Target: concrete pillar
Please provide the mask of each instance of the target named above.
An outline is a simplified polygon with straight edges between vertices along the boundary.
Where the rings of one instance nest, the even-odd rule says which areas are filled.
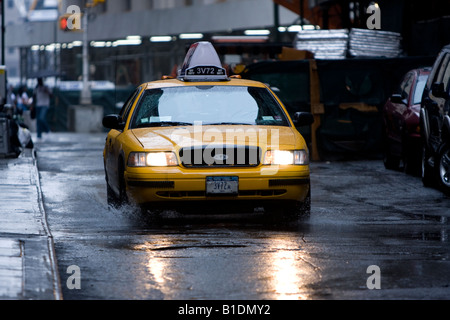
[[[104,115],[104,111],[103,106],[93,105],[73,105],[68,107],[68,122],[67,126],[69,131],[73,132],[82,133],[97,133],[103,131],[102,120]]]

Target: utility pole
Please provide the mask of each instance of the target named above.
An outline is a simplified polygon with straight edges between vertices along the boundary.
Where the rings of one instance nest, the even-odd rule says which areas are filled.
[[[2,56],[0,65],[5,65],[5,7],[4,0],[0,0],[1,4],[1,44],[2,42],[1,49],[1,54]]]
[[[88,9],[86,6],[84,12],[82,19],[83,31],[83,49],[82,53],[83,67],[83,83],[80,100],[81,105],[92,105],[92,94],[91,89],[89,83],[89,54],[88,31]]]
[[[83,85],[81,93],[80,102],[81,105],[92,105],[92,94],[91,89],[89,83],[89,49],[88,34],[89,12],[90,8],[95,7],[100,4],[105,3],[105,0],[92,0],[92,2],[85,0],[85,6],[82,20],[83,30],[83,51],[82,55],[83,65]]]
[[[280,35],[279,26],[280,28],[280,17],[279,8],[279,4],[278,4],[274,2],[274,20],[275,38],[275,42],[277,43],[281,42]]]
[[[299,7],[300,11],[300,22],[301,28],[303,31],[304,27],[304,0],[300,0],[299,2],[300,8]]]

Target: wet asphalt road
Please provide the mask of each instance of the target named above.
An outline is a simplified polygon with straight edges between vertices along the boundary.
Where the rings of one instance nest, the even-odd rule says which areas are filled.
[[[46,141],[37,145],[38,162],[49,225],[54,239],[64,299],[138,299],[166,300],[331,299],[450,299],[450,246],[449,235],[450,199],[437,190],[423,187],[420,178],[402,173],[385,170],[381,161],[323,162],[312,164],[312,215],[295,223],[275,225],[266,222],[257,214],[250,216],[180,217],[173,213],[166,213],[164,219],[157,223],[147,222],[132,208],[108,209],[101,152],[106,134],[52,134]],[[72,274],[67,268],[74,265],[79,267],[81,289],[69,289],[66,284]],[[379,267],[379,277],[369,283],[380,283],[380,289],[369,290],[367,283],[372,274],[367,269],[374,265]]]

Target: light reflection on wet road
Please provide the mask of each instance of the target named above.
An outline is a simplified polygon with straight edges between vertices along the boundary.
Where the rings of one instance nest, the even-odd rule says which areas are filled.
[[[423,188],[419,178],[385,170],[381,161],[325,162],[312,164],[312,217],[287,225],[272,225],[263,221],[258,214],[250,216],[181,217],[169,212],[162,221],[145,223],[132,207],[108,210],[102,160],[102,151],[105,135],[53,134],[48,141],[38,146],[38,157],[45,203],[51,231],[54,236],[64,299],[284,299],[450,299],[450,258],[449,233],[450,200],[437,190]],[[369,290],[366,285],[367,269],[371,265],[378,265],[381,270],[381,290]],[[64,285],[69,275],[66,271],[71,264],[81,268],[81,290],[70,290]]]

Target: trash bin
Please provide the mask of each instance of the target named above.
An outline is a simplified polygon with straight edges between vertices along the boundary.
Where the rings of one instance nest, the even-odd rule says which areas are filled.
[[[10,143],[10,134],[9,123],[9,119],[0,115],[0,157],[4,157],[9,156],[11,150]]]

